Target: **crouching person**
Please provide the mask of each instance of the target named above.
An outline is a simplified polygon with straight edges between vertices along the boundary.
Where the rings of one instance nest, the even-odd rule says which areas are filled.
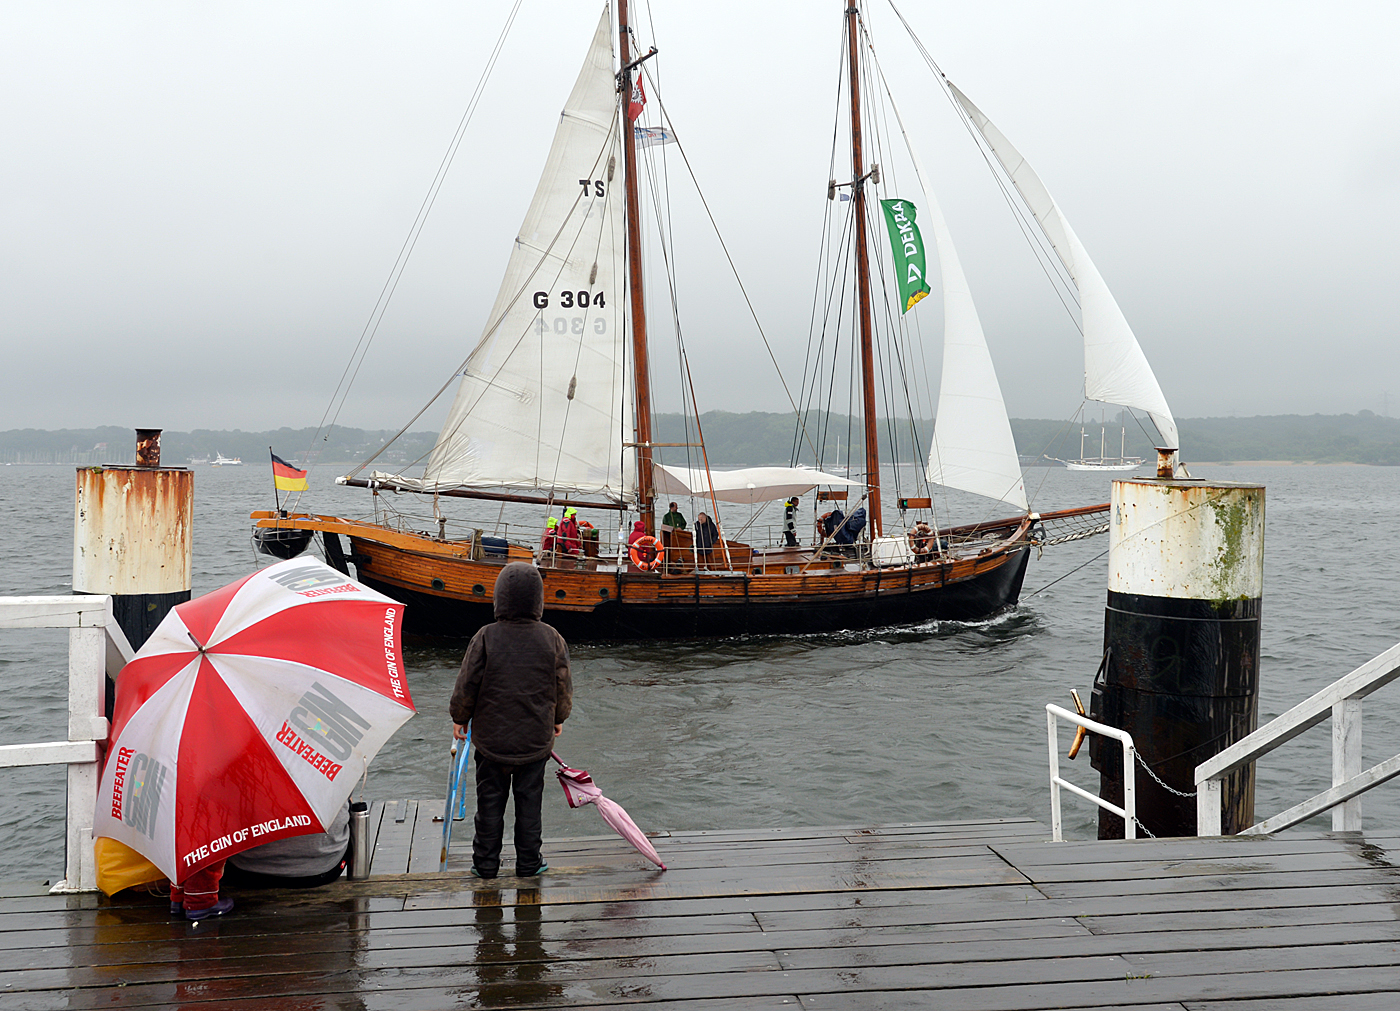
[[[499,874],[507,798],[514,796],[515,875],[528,876],[543,873],[541,808],[545,771],[555,740],[571,711],[572,689],[567,644],[556,630],[543,622],[543,583],[537,568],[519,561],[506,566],[496,580],[493,599],[495,622],[478,631],[468,646],[449,706],[457,740],[465,739],[469,722],[475,753],[477,796],[472,875],[492,879]]]
[[[350,814],[348,801],[341,808],[325,832],[280,839],[239,852],[228,859],[225,874],[225,881],[243,888],[310,888],[322,886],[338,879],[344,871],[350,858]]]

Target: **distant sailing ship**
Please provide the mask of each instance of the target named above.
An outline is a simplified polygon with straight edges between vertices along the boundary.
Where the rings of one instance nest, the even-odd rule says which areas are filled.
[[[634,60],[627,0],[616,0],[616,59],[612,17],[605,6],[576,83],[562,111],[542,176],[514,244],[484,332],[462,370],[451,410],[421,475],[367,470],[375,456],[338,483],[368,490],[375,504],[374,521],[308,513],[255,512],[256,528],[321,532],[329,562],[406,604],[410,631],[461,636],[492,620],[492,587],[503,563],[533,560],[545,578],[545,619],[573,639],[831,631],[942,619],[980,619],[1017,602],[1033,545],[1053,542],[1055,530],[1086,523],[1102,526],[1106,503],[1049,513],[1031,512],[1006,410],[975,306],[943,216],[926,184],[920,221],[935,234],[944,303],[944,353],[938,409],[924,478],[1005,504],[1014,516],[931,529],[932,497],[900,497],[895,529],[886,529],[879,457],[877,383],[873,338],[875,320],[870,255],[923,255],[912,203],[881,189],[881,170],[864,159],[863,136],[881,125],[870,104],[872,47],[855,0],[845,0],[843,72],[849,106],[850,182],[832,181],[826,197],[849,214],[849,274],[835,283],[850,293],[863,425],[863,470],[854,479],[803,466],[712,469],[699,436],[683,444],[699,458],[688,467],[661,463],[653,433],[635,121],[644,101],[638,68],[656,49]],[[1081,296],[1088,396],[1147,411],[1171,454],[1177,449],[1176,426],[1139,345],[1091,260],[1029,164],[959,90],[949,92],[1037,221]],[[817,490],[824,500],[867,511],[869,525],[847,545],[837,530],[823,530],[815,546],[754,546],[720,533],[714,545],[697,544],[690,531],[664,531],[662,551],[655,553],[659,503],[688,496],[719,518],[721,503],[768,503]],[[451,539],[437,503],[447,497],[538,506],[543,517],[567,508],[639,517],[648,550],[614,555],[585,539],[579,558],[544,550],[536,543],[484,537]],[[381,494],[415,493],[432,499],[437,533],[409,531],[380,513]],[[883,206],[892,243],[883,253],[876,227]],[[930,289],[898,296],[901,316]]]
[[[1096,457],[1084,457],[1084,448],[1086,433],[1082,424],[1079,460],[1061,460],[1050,458],[1063,463],[1067,470],[1108,473],[1124,473],[1136,471],[1143,465],[1143,457],[1126,457],[1126,426],[1122,427],[1120,434],[1120,456],[1116,458],[1106,457],[1106,429],[1101,427],[1101,440],[1100,455]]]

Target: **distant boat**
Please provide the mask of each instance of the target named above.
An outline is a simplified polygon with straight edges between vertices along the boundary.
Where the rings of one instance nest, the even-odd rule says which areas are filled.
[[[1120,434],[1120,457],[1109,459],[1106,455],[1106,430],[1101,428],[1101,447],[1100,456],[1096,458],[1084,456],[1085,429],[1081,424],[1081,451],[1079,460],[1062,460],[1067,470],[1112,473],[1131,472],[1141,467],[1144,460],[1140,457],[1125,457],[1126,431],[1125,426]]]
[[[241,458],[226,458],[220,453],[216,453],[214,460],[210,462],[210,466],[242,466]]]

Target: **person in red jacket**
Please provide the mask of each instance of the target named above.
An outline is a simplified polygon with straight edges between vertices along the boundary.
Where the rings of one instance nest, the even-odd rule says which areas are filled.
[[[567,555],[578,555],[581,551],[581,538],[577,518],[577,509],[570,507],[565,510],[563,522],[558,526],[557,543],[558,549]]]

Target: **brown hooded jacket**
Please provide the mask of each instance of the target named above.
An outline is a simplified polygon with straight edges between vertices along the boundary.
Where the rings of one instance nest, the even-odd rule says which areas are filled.
[[[543,623],[543,581],[537,569],[526,562],[509,563],[496,579],[493,602],[496,621],[478,631],[468,646],[449,706],[455,724],[471,723],[472,743],[486,758],[508,765],[523,765],[548,757],[553,747],[555,724],[562,724],[571,713],[572,687],[567,644],[554,628]]]

